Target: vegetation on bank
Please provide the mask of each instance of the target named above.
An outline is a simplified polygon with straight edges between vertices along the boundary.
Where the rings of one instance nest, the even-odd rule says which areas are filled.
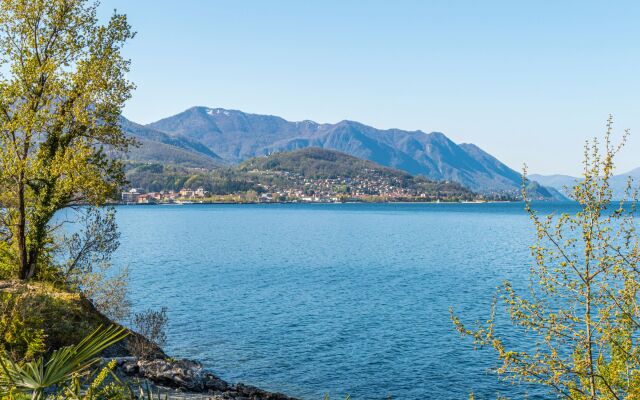
[[[29,394],[32,400],[39,400],[47,398],[68,399],[123,399],[128,397],[127,388],[118,381],[114,382],[105,382],[115,364],[114,360],[101,369],[91,370],[97,363],[100,352],[112,346],[122,340],[127,334],[124,328],[112,326],[104,329],[99,328],[75,344],[56,349],[49,355],[46,362],[42,357],[29,361],[18,363],[7,357],[0,357],[0,365],[2,369],[0,376],[0,393],[3,397],[11,399],[22,394]],[[57,389],[52,396],[53,388]]]
[[[115,197],[125,178],[121,162],[108,156],[113,152],[125,151],[132,142],[122,132],[119,121],[123,103],[129,98],[133,86],[125,77],[130,63],[120,53],[122,46],[133,34],[125,16],[116,13],[102,26],[97,19],[97,2],[89,0],[2,0],[0,4],[0,188],[0,397],[42,399],[132,399],[138,397],[112,374],[116,362],[99,365],[99,355],[133,355],[140,359],[168,362],[158,345],[164,341],[165,310],[131,316],[126,291],[126,271],[110,271],[111,256],[120,243],[113,209],[104,208],[106,201]],[[129,320],[149,338],[125,329],[115,321]],[[62,229],[72,223],[73,231]]]
[[[133,86],[125,77],[130,63],[119,53],[125,42],[134,35],[124,15],[114,13],[104,25],[99,24],[96,14],[98,3],[85,0],[35,1],[3,0],[0,4],[0,339],[0,396],[7,398],[28,394],[30,398],[80,398],[84,399],[123,398],[123,390],[102,391],[108,370],[95,369],[97,356],[117,344],[124,347],[127,331],[111,321],[125,319],[130,313],[126,293],[126,272],[109,272],[111,255],[120,244],[112,210],[101,208],[125,182],[122,164],[107,155],[107,149],[126,150],[131,141],[123,134],[118,123],[124,102],[129,98]],[[71,221],[77,225],[73,234],[66,233],[62,228]]]

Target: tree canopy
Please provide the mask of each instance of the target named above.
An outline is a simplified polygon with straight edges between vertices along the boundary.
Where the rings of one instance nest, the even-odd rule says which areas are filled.
[[[121,55],[122,45],[135,35],[123,14],[114,13],[106,24],[99,24],[96,14],[97,3],[84,0],[3,0],[0,5],[0,234],[6,246],[2,254],[4,261],[19,266],[16,275],[23,279],[32,278],[40,272],[38,267],[47,259],[56,226],[51,223],[54,214],[59,210],[82,203],[100,205],[120,186],[124,179],[121,164],[106,155],[108,150],[124,151],[131,142],[123,134],[118,122],[124,102],[128,99],[134,86],[126,78],[130,62]]]

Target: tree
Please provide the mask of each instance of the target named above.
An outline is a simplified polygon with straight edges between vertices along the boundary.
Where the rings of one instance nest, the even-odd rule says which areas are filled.
[[[537,243],[531,247],[535,263],[531,270],[530,291],[523,293],[507,281],[500,287],[489,320],[475,329],[469,329],[452,313],[452,319],[460,332],[473,338],[478,347],[489,346],[496,350],[501,362],[497,372],[503,377],[516,381],[544,385],[560,397],[570,399],[635,399],[640,397],[640,350],[638,346],[640,319],[640,305],[638,301],[640,286],[640,247],[634,215],[637,196],[629,182],[627,197],[631,202],[614,203],[609,183],[614,167],[614,158],[626,140],[628,130],[619,146],[611,145],[612,121],[610,117],[603,146],[595,139],[585,146],[583,178],[573,186],[572,197],[580,207],[574,215],[567,214],[542,216],[533,210],[525,195],[526,206],[537,232]],[[495,318],[498,304],[502,304],[520,336],[533,339],[533,350],[525,351],[511,346],[508,338],[500,334]]]
[[[122,321],[129,315],[130,307],[130,302],[127,295],[128,269],[124,268],[114,274],[111,268],[111,257],[120,245],[120,236],[115,219],[115,209],[111,207],[102,208],[92,207],[84,207],[77,212],[78,217],[76,223],[77,231],[58,240],[59,244],[55,259],[65,262],[54,270],[58,279],[66,282],[68,286],[74,289],[80,289],[92,302],[96,308],[111,320]]]
[[[166,344],[166,326],[168,322],[167,309],[165,306],[159,310],[149,309],[143,312],[135,314],[132,319],[132,323],[134,328],[141,336],[132,336],[129,344],[133,355],[142,359],[152,359],[157,356],[157,350]]]
[[[98,24],[96,13],[97,4],[86,0],[1,0],[0,5],[0,211],[1,223],[0,234],[11,249],[10,257],[18,266],[17,277],[27,280],[38,275],[40,266],[46,259],[55,226],[51,224],[53,215],[61,209],[80,204],[102,205],[124,181],[121,163],[109,157],[109,151],[125,151],[130,142],[120,129],[119,120],[123,104],[130,96],[133,86],[125,77],[130,64],[120,53],[123,44],[134,35],[124,15],[115,13],[105,25]]]

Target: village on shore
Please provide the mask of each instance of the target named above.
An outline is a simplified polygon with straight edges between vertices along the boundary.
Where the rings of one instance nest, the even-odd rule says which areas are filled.
[[[460,193],[438,192],[422,190],[414,186],[403,185],[401,181],[374,175],[368,178],[351,179],[347,178],[324,178],[320,179],[306,178],[298,176],[291,180],[291,174],[281,172],[277,175],[289,175],[289,184],[261,184],[256,189],[231,193],[214,193],[201,186],[194,189],[190,188],[184,188],[177,190],[146,191],[142,188],[132,188],[121,193],[121,204],[181,204],[204,203],[333,203],[356,202],[482,202],[487,201],[478,195],[470,196],[460,196]]]

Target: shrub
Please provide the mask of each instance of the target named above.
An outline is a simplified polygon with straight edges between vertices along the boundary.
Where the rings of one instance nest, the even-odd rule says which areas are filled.
[[[143,338],[135,336],[131,336],[130,341],[130,349],[133,355],[143,359],[151,358],[156,353],[154,345],[161,347],[166,343],[166,325],[168,321],[167,312],[167,308],[164,307],[159,310],[155,310],[149,309],[141,313],[136,313],[133,318],[133,327]]]
[[[10,293],[0,293],[0,346],[13,361],[27,360],[31,360],[45,352],[46,348],[44,331],[41,327],[43,322],[38,315],[24,312],[24,304],[25,300],[23,296]]]
[[[102,324],[108,323],[81,294],[69,292],[47,283],[35,283],[27,284],[17,281],[5,281],[0,283],[0,348],[7,350],[15,361],[23,359],[30,360],[43,353],[47,353],[61,347],[76,344]]]

